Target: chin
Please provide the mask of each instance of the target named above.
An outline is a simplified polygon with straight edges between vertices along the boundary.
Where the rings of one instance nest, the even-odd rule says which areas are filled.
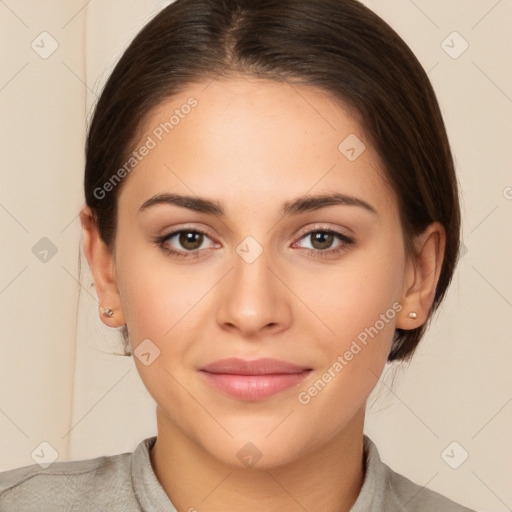
[[[311,444],[294,436],[289,432],[284,430],[280,433],[275,432],[268,435],[268,431],[261,433],[248,430],[246,435],[238,435],[228,440],[210,439],[202,446],[212,456],[228,466],[238,469],[259,470],[265,470],[274,469],[294,462],[301,456],[302,448]]]

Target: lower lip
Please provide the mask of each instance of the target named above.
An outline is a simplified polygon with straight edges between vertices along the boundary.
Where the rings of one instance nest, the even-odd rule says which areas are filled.
[[[217,389],[231,396],[241,400],[260,400],[296,386],[302,382],[311,372],[311,370],[306,370],[299,373],[285,374],[245,375],[213,373],[203,371],[201,372],[205,377],[208,383]]]

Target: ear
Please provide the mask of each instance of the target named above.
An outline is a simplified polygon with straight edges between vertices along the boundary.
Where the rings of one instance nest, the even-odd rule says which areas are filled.
[[[99,312],[100,318],[107,326],[115,328],[122,327],[125,323],[124,315],[122,309],[120,296],[115,277],[115,268],[113,255],[111,250],[107,246],[102,239],[92,212],[88,206],[84,206],[80,213],[80,219],[82,226],[84,235],[83,242],[84,252],[93,275],[99,302]],[[112,309],[114,313],[110,318],[102,313],[106,307]]]
[[[443,263],[446,240],[446,233],[444,227],[438,222],[434,222],[427,227],[425,231],[415,238],[414,243],[416,255],[409,255],[407,262],[404,283],[400,302],[403,308],[397,316],[396,327],[406,330],[414,329],[425,323],[434,300],[436,288]],[[408,316],[411,311],[416,311],[417,317],[412,319]]]

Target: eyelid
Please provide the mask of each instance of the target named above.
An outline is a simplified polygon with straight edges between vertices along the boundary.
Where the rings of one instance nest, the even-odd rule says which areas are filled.
[[[198,227],[195,225],[190,225],[186,224],[172,229],[167,233],[159,236],[159,238],[166,238],[181,232],[186,231],[198,232],[203,234],[207,236],[215,242],[215,238],[207,228]],[[320,223],[318,223],[302,228],[296,236],[298,238],[302,238],[304,235],[309,234],[313,231],[332,231],[344,236],[348,238],[352,238],[352,236],[339,231],[342,228],[338,227],[331,227]],[[347,228],[343,228],[352,233],[354,232],[351,229]]]
[[[355,238],[342,233],[339,227],[334,228],[326,225],[315,224],[304,228],[296,235],[295,240],[292,244],[294,248],[303,238],[316,232],[324,232],[329,233],[336,237],[340,240],[341,244],[339,248],[329,249],[324,250],[303,248],[308,255],[321,258],[328,258],[344,251],[356,242]],[[203,252],[214,247],[203,249],[198,249],[191,251],[165,248],[165,245],[169,240],[178,234],[184,232],[197,232],[211,239],[214,245],[219,243],[210,235],[209,230],[189,225],[183,225],[173,229],[167,234],[157,237],[155,241],[156,245],[165,250],[170,254],[172,253],[177,257],[188,259],[200,257]]]
[[[185,225],[170,229],[168,232],[163,231],[165,234],[160,235],[159,238],[166,238],[172,236],[170,235],[175,235],[183,231],[198,232],[209,237],[210,239],[214,240],[215,238],[210,232],[207,228],[199,227],[195,225]]]
[[[344,237],[353,241],[355,241],[354,237],[350,234],[343,233],[343,228],[339,227],[334,227],[323,224],[314,224],[309,226],[308,226],[301,230],[297,235],[297,239],[301,239],[306,235],[312,234],[310,233],[319,231],[318,232],[322,231],[331,232],[339,236]],[[347,231],[354,232],[348,228],[345,228]]]

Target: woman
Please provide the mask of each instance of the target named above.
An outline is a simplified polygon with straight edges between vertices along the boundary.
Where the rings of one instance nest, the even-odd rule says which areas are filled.
[[[459,249],[460,210],[453,161],[438,103],[425,71],[400,37],[381,19],[355,0],[280,1],[216,0],[178,0],[159,13],[136,37],[113,71],[98,102],[88,135],[84,186],[86,203],[80,215],[84,233],[84,250],[93,273],[103,322],[123,329],[126,352],[132,354],[142,380],[157,404],[157,436],[143,440],[133,453],[17,469],[0,474],[1,510],[53,510],[262,511],[295,510],[346,512],[412,510],[466,511],[470,510],[399,475],[381,461],[376,445],[363,432],[366,402],[387,361],[410,361],[432,315],[443,300],[455,268]]]

